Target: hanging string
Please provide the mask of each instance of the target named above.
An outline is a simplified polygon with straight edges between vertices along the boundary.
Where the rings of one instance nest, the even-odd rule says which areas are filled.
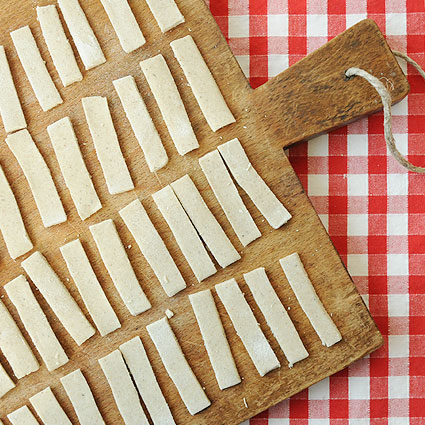
[[[410,171],[421,173],[425,173],[425,167],[416,166],[410,163],[400,152],[397,147],[392,131],[392,121],[391,108],[392,100],[391,95],[381,80],[362,69],[354,67],[351,67],[345,73],[346,77],[349,78],[356,76],[362,77],[372,85],[381,97],[384,115],[384,133],[387,146],[393,157],[404,167]],[[423,78],[425,79],[425,72],[415,61],[402,52],[394,51],[393,52],[395,56],[403,59],[408,63],[415,67]]]

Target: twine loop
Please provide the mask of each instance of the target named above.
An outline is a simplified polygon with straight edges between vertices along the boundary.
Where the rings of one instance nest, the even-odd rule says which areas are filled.
[[[358,76],[363,78],[374,87],[380,96],[383,104],[384,120],[384,133],[387,146],[393,157],[404,167],[410,171],[420,173],[425,173],[425,167],[416,166],[409,162],[400,152],[397,147],[392,131],[392,121],[391,108],[392,100],[390,92],[385,86],[382,81],[366,71],[360,68],[352,67],[345,72],[346,77],[350,79],[355,76]],[[415,61],[402,52],[392,51],[395,56],[403,59],[408,63],[415,67],[423,78],[425,79],[425,72]]]

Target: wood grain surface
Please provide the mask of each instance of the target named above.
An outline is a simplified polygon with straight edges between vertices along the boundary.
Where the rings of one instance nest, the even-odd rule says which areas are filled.
[[[379,30],[372,21],[363,21],[257,90],[251,89],[203,0],[179,0],[178,4],[186,18],[186,23],[162,35],[144,0],[129,0],[147,40],[146,45],[132,54],[124,54],[99,0],[80,0],[107,58],[107,63],[84,74],[84,81],[63,89],[48,53],[36,19],[35,6],[50,3],[43,0],[17,0],[0,11],[0,43],[5,46],[30,130],[51,171],[68,215],[68,221],[49,229],[43,227],[28,185],[19,166],[4,142],[0,146],[0,162],[12,186],[35,248],[43,253],[84,311],[88,315],[59,251],[60,245],[80,237],[96,273],[122,324],[122,328],[103,339],[98,333],[79,348],[69,336],[39,293],[35,294],[71,360],[67,365],[50,374],[44,365],[35,373],[17,382],[17,387],[0,400],[0,418],[7,424],[6,414],[27,403],[30,396],[50,385],[73,423],[78,422],[58,378],[80,367],[92,389],[103,417],[108,424],[123,424],[97,359],[116,349],[119,344],[137,335],[141,336],[161,386],[178,424],[237,424],[343,368],[382,345],[382,338],[378,330],[305,193],[281,147],[342,125],[381,108],[377,96],[367,83],[356,79],[345,81],[344,70],[351,66],[358,66],[394,81],[393,97],[396,102],[408,93],[408,84]],[[221,392],[218,388],[187,295],[212,286],[234,276],[242,288],[260,324],[282,364],[281,368],[260,378],[235,332],[223,307],[214,293],[243,383]],[[233,232],[199,167],[198,158],[234,136],[239,138],[254,166],[294,217],[279,230],[273,230],[243,192],[242,196],[263,235],[244,250]],[[150,195],[186,173],[190,174],[211,209],[242,256],[241,260],[201,283],[197,282]],[[80,220],[63,180],[45,126],[65,116],[71,117],[86,162],[103,205],[103,209],[84,222]],[[139,67],[139,62],[160,52],[163,54],[174,76],[200,143],[199,149],[181,158],[177,153]],[[92,95],[107,96],[123,152],[136,187],[134,191],[114,196],[109,195],[83,114],[80,98]],[[215,77],[238,122],[214,133],[209,129],[169,45],[171,41],[188,34],[193,36]],[[190,416],[168,376],[145,329],[147,324],[162,317],[167,307],[176,314],[170,322],[194,371],[212,402],[211,407],[194,417]],[[112,284],[87,227],[106,218],[114,219],[141,284],[154,307],[137,317],[130,316]],[[188,288],[171,299],[166,296],[118,214],[118,210],[137,198],[141,199],[187,282]],[[309,358],[290,368],[243,281],[242,274],[260,266],[265,267],[275,289],[286,307],[310,354]],[[113,79],[133,75],[152,115],[170,158],[170,163],[156,174],[150,173],[112,85]],[[295,251],[299,253],[321,299],[343,335],[343,341],[331,348],[323,347],[297,302],[277,261]],[[64,104],[47,113],[42,112],[22,69],[8,33],[26,24],[30,25],[49,70],[64,99]],[[28,339],[15,310],[5,293],[3,285],[21,273],[20,260],[12,261],[0,239],[0,295]],[[11,374],[5,358],[0,354],[0,361]]]

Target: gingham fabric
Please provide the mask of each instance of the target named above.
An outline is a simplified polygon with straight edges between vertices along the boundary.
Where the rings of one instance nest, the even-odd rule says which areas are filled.
[[[425,175],[408,173],[388,154],[383,136],[383,114],[377,114],[288,150],[289,158],[365,301],[385,339],[384,347],[345,370],[319,383],[251,420],[252,425],[271,425],[425,425]],[[425,68],[425,0],[210,0],[210,8],[253,87],[257,87],[355,23],[367,17],[375,20],[392,48],[406,52]],[[411,84],[411,95],[393,108],[394,133],[399,150],[417,165],[425,166],[425,83],[414,69],[401,64]]]

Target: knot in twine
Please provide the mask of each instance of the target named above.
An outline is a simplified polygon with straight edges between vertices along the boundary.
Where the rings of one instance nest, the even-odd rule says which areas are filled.
[[[409,162],[400,152],[396,147],[396,143],[392,131],[392,122],[391,107],[392,101],[391,94],[385,86],[379,79],[362,69],[353,67],[344,72],[347,78],[351,78],[357,76],[364,78],[369,83],[373,86],[380,96],[383,104],[384,120],[384,133],[387,146],[393,157],[404,167],[410,171],[420,173],[425,173],[425,167],[416,166]],[[405,54],[397,51],[392,51],[395,56],[403,59],[408,63],[415,67],[423,78],[425,79],[425,72],[416,62]]]

